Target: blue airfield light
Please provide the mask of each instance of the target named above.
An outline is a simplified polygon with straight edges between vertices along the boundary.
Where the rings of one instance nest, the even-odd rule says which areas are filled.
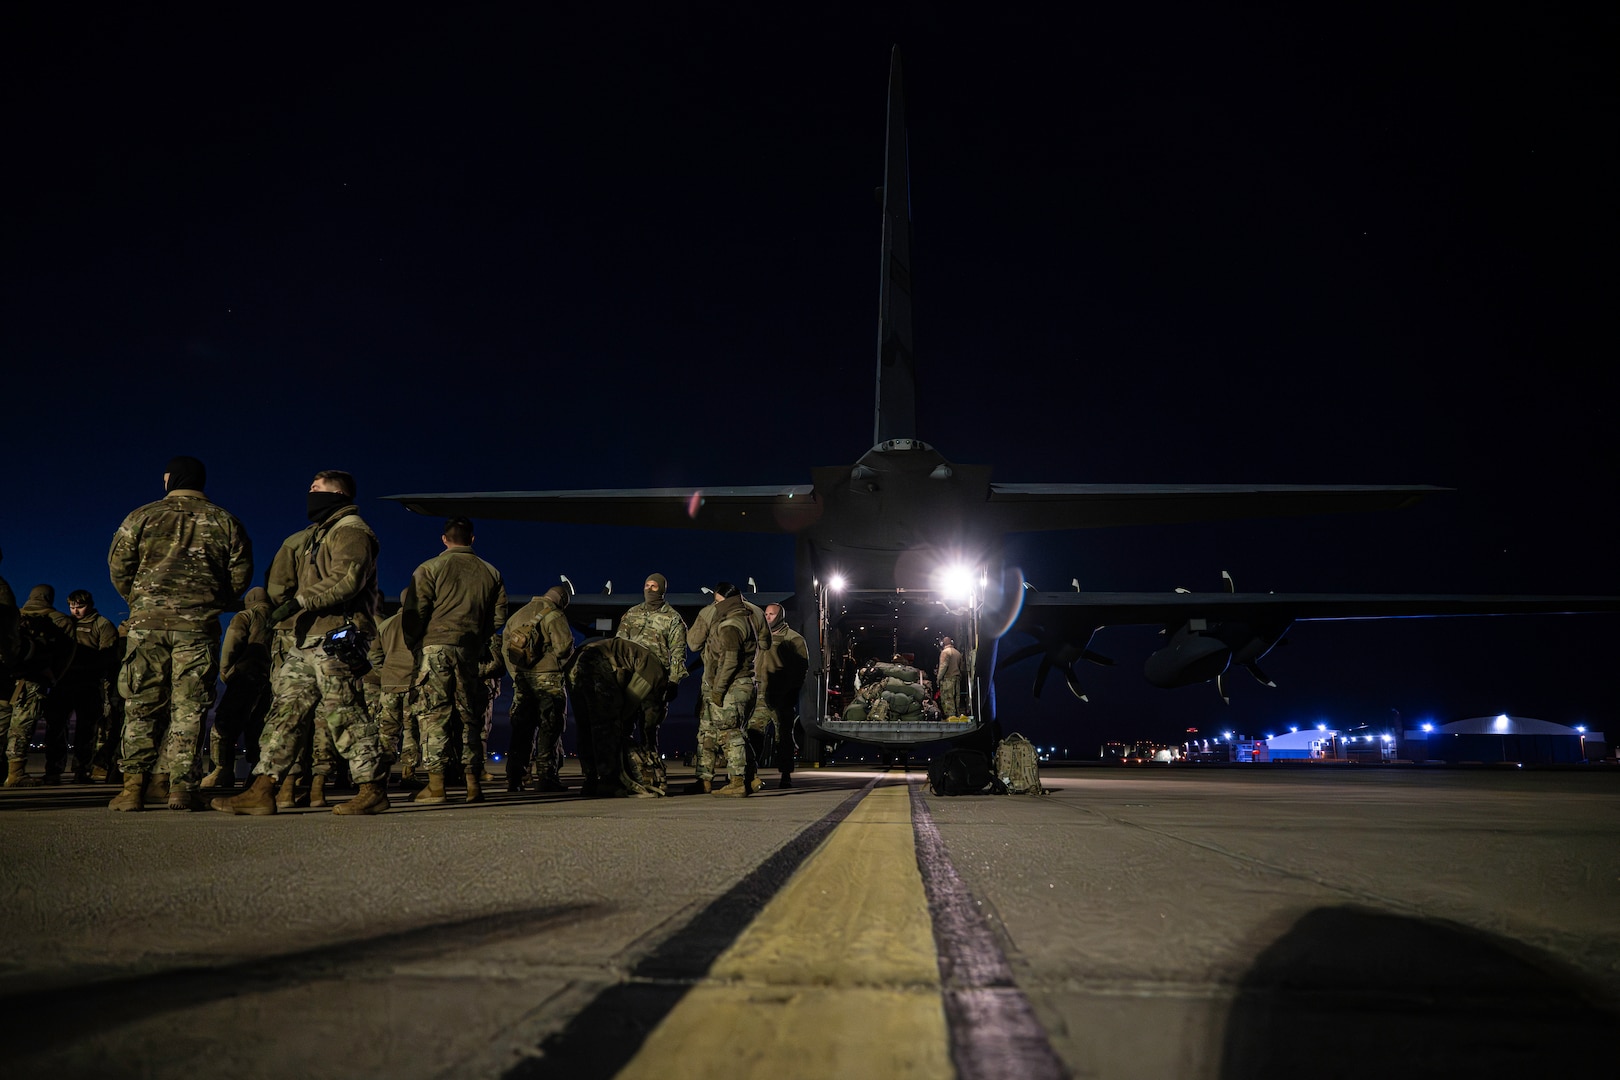
[[[1291,725],[1289,729],[1291,733],[1297,733],[1299,729],[1298,726],[1293,726]]]
[[[1585,734],[1588,728],[1584,725],[1576,725],[1575,730],[1581,734]]]
[[[1434,725],[1430,722],[1424,722],[1421,726],[1421,730],[1426,733],[1432,732],[1434,729]]]

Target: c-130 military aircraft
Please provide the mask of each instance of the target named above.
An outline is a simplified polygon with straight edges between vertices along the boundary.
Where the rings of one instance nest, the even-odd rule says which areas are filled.
[[[1032,589],[1003,560],[1004,534],[1399,509],[1448,489],[1426,485],[1160,485],[994,482],[989,465],[956,465],[917,436],[912,315],[910,191],[900,52],[891,53],[882,213],[880,306],[873,446],[852,465],[813,468],[808,485],[411,494],[388,496],[415,513],[563,523],[793,534],[796,539],[794,592],[751,596],[758,603],[787,602],[810,651],[810,673],[800,702],[811,757],[846,739],[896,756],[929,743],[995,736],[994,674],[999,667],[1040,656],[1034,685],[1037,697],[1055,667],[1077,698],[1086,699],[1073,665],[1079,660],[1112,663],[1089,647],[1099,628],[1127,624],[1162,624],[1166,643],[1144,663],[1148,682],[1167,689],[1212,681],[1225,699],[1229,671],[1240,667],[1270,685],[1259,663],[1296,621],[1403,617],[1602,612],[1620,610],[1620,597],[1243,594],[1225,577],[1226,591],[1213,593],[1045,592]],[[900,661],[930,670],[946,634],[963,649],[968,673],[960,719],[878,721],[841,719],[861,667],[868,661]],[[641,599],[631,595],[576,595],[567,615],[586,632],[610,631],[616,616]],[[998,643],[1008,633],[1027,634],[1035,641],[997,662]],[[671,594],[667,599],[688,614],[709,601],[703,594]]]

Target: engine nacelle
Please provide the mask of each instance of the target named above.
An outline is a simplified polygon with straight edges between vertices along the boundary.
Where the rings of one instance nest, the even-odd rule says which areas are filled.
[[[1176,688],[1209,681],[1224,673],[1231,661],[1232,649],[1217,637],[1205,633],[1201,620],[1194,620],[1176,630],[1166,646],[1150,655],[1144,665],[1144,674],[1149,684],[1162,688]]]

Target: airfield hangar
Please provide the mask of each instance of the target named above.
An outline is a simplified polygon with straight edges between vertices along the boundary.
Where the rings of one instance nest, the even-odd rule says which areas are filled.
[[[1404,732],[1402,756],[1415,761],[1443,761],[1451,764],[1516,762],[1529,764],[1580,763],[1602,752],[1605,734],[1536,719],[1501,715],[1471,718],[1440,725],[1428,725]]]

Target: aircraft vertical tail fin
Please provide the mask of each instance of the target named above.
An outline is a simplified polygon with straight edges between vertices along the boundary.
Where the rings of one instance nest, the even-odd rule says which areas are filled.
[[[892,51],[887,114],[886,156],[882,203],[882,240],[876,409],[875,414],[875,445],[894,439],[916,438],[916,380],[912,333],[911,233],[908,156],[900,52],[897,45]]]

